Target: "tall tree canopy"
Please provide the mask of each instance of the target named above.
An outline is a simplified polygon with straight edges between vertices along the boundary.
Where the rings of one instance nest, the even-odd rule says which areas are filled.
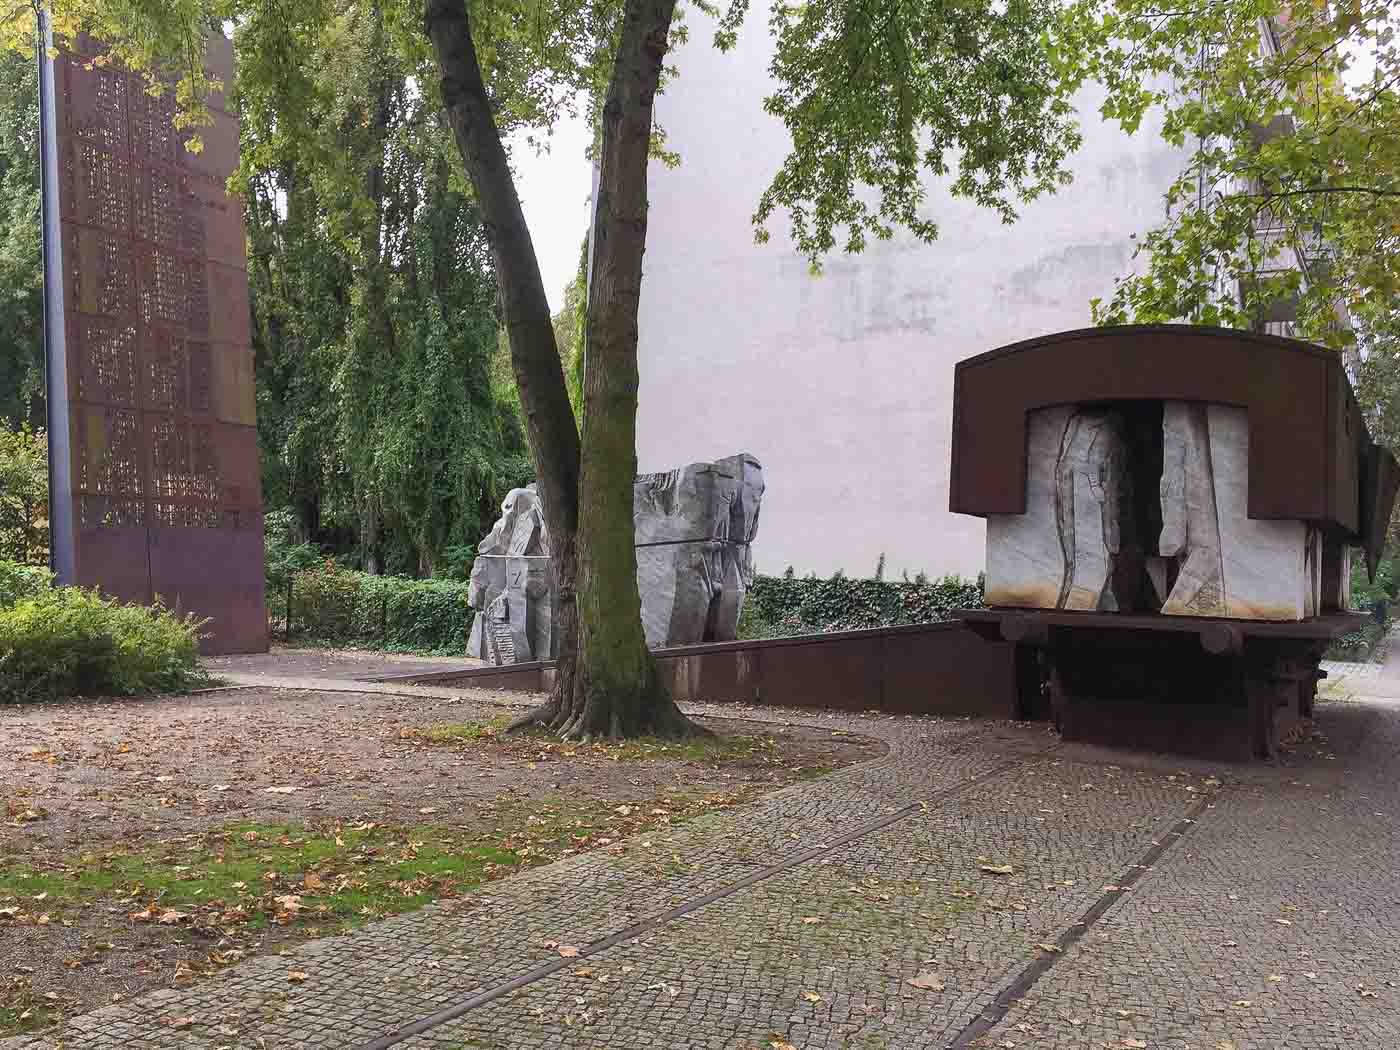
[[[45,421],[42,345],[42,280],[40,206],[38,176],[38,111],[37,78],[33,56],[0,50],[0,421],[42,427]]]
[[[494,273],[481,219],[458,173],[441,115],[418,91],[418,69],[393,47],[383,6],[356,1],[289,33],[286,12],[271,4],[244,18],[235,37],[241,74],[237,98],[243,120],[242,187],[247,205],[265,482],[269,501],[294,508],[305,538],[329,538],[350,528],[366,568],[430,576],[450,549],[472,544],[489,528],[504,490],[531,473],[514,411],[494,394],[489,370],[497,347]]]
[[[1166,138],[1190,153],[1189,162],[1169,192],[1169,218],[1141,240],[1146,269],[1119,282],[1111,301],[1096,308],[1103,322],[1185,319],[1255,329],[1272,319],[1288,322],[1297,335],[1342,348],[1390,325],[1400,281],[1400,12],[1389,0],[1342,0],[1333,4],[1282,0],[1191,0],[1182,4],[1143,0],[1114,0],[1075,7],[1058,60],[1103,81],[1110,90],[1103,114],[1133,131],[1151,106],[1163,109]],[[1350,314],[1351,325],[1340,323],[1338,307]]]

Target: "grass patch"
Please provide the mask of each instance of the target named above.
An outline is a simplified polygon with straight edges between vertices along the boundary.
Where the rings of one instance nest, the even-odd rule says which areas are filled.
[[[137,850],[79,854],[42,868],[18,864],[0,864],[0,921],[34,922],[98,900],[129,902],[132,920],[181,929],[314,923],[323,934],[369,918],[405,911],[475,886],[503,869],[513,869],[523,860],[511,851],[435,826],[392,827],[368,824],[313,830],[285,825],[248,823]]]

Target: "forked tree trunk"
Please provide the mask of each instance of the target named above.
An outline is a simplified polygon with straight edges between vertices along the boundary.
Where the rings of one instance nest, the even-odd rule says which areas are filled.
[[[571,695],[577,644],[575,557],[578,510],[579,436],[555,342],[552,319],[537,260],[479,67],[464,0],[425,0],[425,29],[436,55],[443,101],[460,155],[472,183],[493,252],[500,312],[507,331],[513,370],[525,416],[526,432],[536,470],[558,576],[557,632],[559,640],[558,673],[552,707],[562,711],[565,697]]]
[[[655,734],[675,737],[705,732],[684,716],[659,681],[642,631],[632,521],[637,395],[637,316],[647,216],[646,176],[653,106],[677,0],[629,0],[605,105],[593,281],[588,294],[588,350],[584,382],[584,447],[581,451],[536,258],[480,72],[463,0],[427,0],[424,24],[436,52],[449,119],[479,202],[493,249],[501,302],[558,574],[558,675],[551,700],[516,723],[543,723],[566,737]]]

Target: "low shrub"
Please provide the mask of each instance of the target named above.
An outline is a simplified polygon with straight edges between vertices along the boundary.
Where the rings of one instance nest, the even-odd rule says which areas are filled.
[[[1372,615],[1373,620],[1357,630],[1334,640],[1325,654],[1326,659],[1347,662],[1366,662],[1370,660],[1376,648],[1393,626],[1392,606],[1400,589],[1400,582],[1397,578],[1397,566],[1392,558],[1386,557],[1379,561],[1374,579],[1369,578],[1363,559],[1358,551],[1353,556],[1352,576],[1350,593],[1352,610]],[[1373,618],[1379,613],[1380,620]]]
[[[328,560],[314,568],[295,573],[291,578],[291,604],[287,637],[315,644],[373,647],[392,651],[430,653],[461,653],[465,648],[472,612],[467,603],[467,583],[441,579],[418,580],[389,576],[378,576],[348,569]]]
[[[1326,652],[1325,659],[1344,662],[1368,662],[1378,644],[1388,631],[1388,625],[1372,622],[1366,624],[1360,629],[1333,640]]]
[[[197,663],[200,621],[159,607],[123,605],[93,592],[70,587],[48,588],[46,580],[43,589],[0,606],[0,703],[20,703],[76,696],[107,695],[127,696],[147,693],[184,691],[207,680]]]
[[[53,575],[45,568],[8,561],[0,560],[0,609],[12,605],[21,599],[37,597],[50,589]]]
[[[921,576],[912,580],[892,581],[848,578],[840,573],[826,580],[811,576],[802,579],[790,572],[780,577],[758,575],[748,591],[739,626],[739,636],[746,639],[788,636],[949,620],[952,609],[983,606],[983,580],[971,581],[951,575],[933,581]]]

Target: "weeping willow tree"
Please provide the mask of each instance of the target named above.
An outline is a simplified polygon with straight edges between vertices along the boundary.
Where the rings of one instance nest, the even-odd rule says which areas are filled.
[[[383,6],[366,1],[297,24],[274,4],[241,20],[236,40],[241,75],[237,99],[243,121],[242,187],[247,198],[265,482],[271,499],[294,509],[305,538],[351,538],[367,569],[433,575],[447,550],[472,544],[488,529],[503,490],[530,473],[517,420],[493,390],[489,368],[497,343],[494,274],[482,220],[454,164],[440,109],[425,100],[412,66],[393,47]]]

